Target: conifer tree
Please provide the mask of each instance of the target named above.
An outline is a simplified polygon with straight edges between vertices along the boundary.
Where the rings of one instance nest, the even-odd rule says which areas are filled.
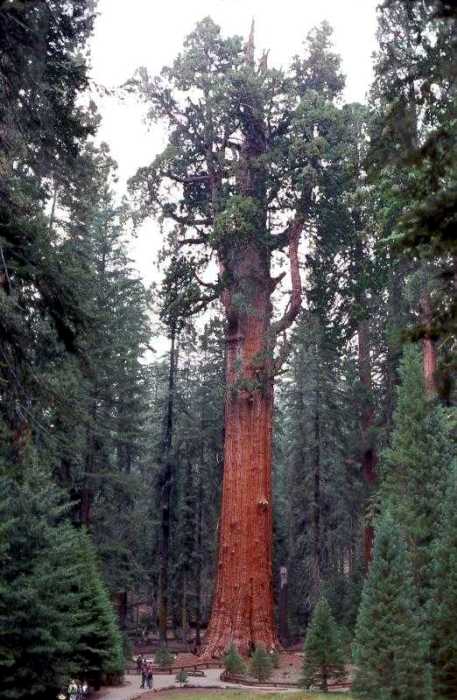
[[[428,646],[413,580],[410,561],[405,542],[388,511],[379,523],[376,534],[373,560],[365,584],[356,629],[355,652],[356,673],[352,691],[359,697],[369,700],[428,700],[431,696],[431,679],[427,659]]]
[[[304,648],[303,676],[301,680],[302,687],[307,688],[317,686],[324,692],[328,692],[328,683],[330,679],[341,680],[345,674],[343,654],[338,630],[329,605],[325,598],[321,597],[314,610],[309,628],[306,637]]]
[[[393,517],[406,536],[411,555],[415,582],[420,588],[419,594],[422,604],[428,600],[431,571],[432,545],[436,535],[441,505],[445,493],[449,467],[455,452],[450,436],[450,423],[443,408],[427,400],[422,371],[422,357],[416,346],[406,346],[400,369],[401,383],[397,390],[397,403],[393,418],[393,429],[389,447],[384,451],[382,459],[382,479],[381,490],[383,498],[389,501]]]
[[[269,653],[261,646],[257,646],[252,656],[250,667],[250,671],[253,676],[258,679],[261,683],[269,679],[273,671],[273,662]]]
[[[335,103],[344,86],[339,57],[332,51],[330,26],[325,22],[309,34],[303,58],[296,58],[287,74],[269,68],[266,54],[256,62],[253,30],[244,48],[239,37],[224,38],[218,26],[206,17],[186,39],[184,50],[159,78],[151,78],[143,68],[132,83],[148,104],[148,118],[168,123],[170,143],[149,167],[141,168],[131,183],[142,216],[157,214],[175,228],[178,247],[187,251],[197,280],[213,252],[218,259],[219,277],[209,297],[221,299],[227,323],[225,443],[223,498],[216,590],[205,650],[210,655],[221,656],[232,638],[244,653],[253,644],[277,647],[272,594],[272,507],[271,478],[273,393],[274,379],[284,363],[288,348],[287,331],[300,311],[301,287],[298,248],[303,229],[311,223],[317,202],[318,185],[330,164],[340,157],[334,148],[339,139],[333,127],[339,111]],[[291,300],[281,318],[273,318],[272,294],[284,276],[272,277],[272,256],[285,251],[290,264]],[[256,443],[257,459],[252,462],[252,443]],[[251,529],[259,534],[253,539],[247,536]],[[208,301],[208,293],[199,292]]]
[[[2,524],[2,565],[0,572],[0,696],[7,698],[49,697],[72,670],[70,658],[74,639],[73,611],[77,609],[78,597],[71,589],[72,577],[79,575],[72,550],[76,542],[73,529],[55,523],[65,514],[55,489],[45,474],[38,470],[24,474],[21,484],[3,474],[0,479],[0,520]]]
[[[239,654],[233,642],[229,647],[224,657],[224,667],[227,673],[234,674],[244,675],[246,672],[246,667],[242,658]]]
[[[456,509],[457,497],[457,464],[454,464],[450,474],[435,551],[435,564],[433,574],[433,582],[430,619],[431,623],[431,655],[433,667],[434,688],[439,696],[450,698],[457,698],[457,513]]]
[[[2,561],[0,581],[0,694],[6,698],[50,698],[74,675],[83,675],[96,686],[103,679],[123,672],[122,643],[113,611],[98,569],[94,550],[85,533],[77,531],[68,521],[69,506],[43,469],[27,466],[20,481],[1,474],[0,479],[0,519],[2,526],[0,533],[0,554]]]
[[[106,589],[102,580],[95,550],[86,532],[83,530],[78,533],[77,552],[80,565],[80,575],[76,583],[76,588],[78,596],[78,610],[74,613],[79,634],[78,634],[74,652],[74,661],[80,673],[96,688],[100,687],[103,680],[108,681],[116,680],[122,675],[124,666],[122,637],[118,629],[116,618]]]

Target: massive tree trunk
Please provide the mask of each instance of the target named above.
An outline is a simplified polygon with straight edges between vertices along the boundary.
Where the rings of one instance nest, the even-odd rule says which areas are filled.
[[[218,229],[219,243],[217,248],[223,286],[221,298],[226,314],[226,382],[223,492],[216,588],[204,651],[207,655],[220,656],[232,642],[244,655],[259,645],[269,649],[279,647],[274,618],[272,565],[272,489],[271,484],[274,377],[287,353],[288,345],[285,332],[297,316],[301,303],[301,284],[298,260],[298,247],[303,224],[303,213],[296,213],[283,235],[288,244],[292,287],[290,302],[281,319],[272,324],[271,296],[277,283],[270,275],[272,240],[266,240],[267,222],[267,187],[263,159],[266,148],[266,123],[263,104],[255,90],[244,96],[241,118],[243,139],[238,151],[237,186],[239,197],[221,220],[227,222]],[[219,194],[212,153],[208,159],[208,174],[213,187],[213,202],[216,211]],[[247,65],[254,69],[254,38],[253,27],[245,51]],[[277,337],[284,335],[278,358],[273,358]]]
[[[224,467],[223,489],[216,591],[205,646],[205,653],[214,656],[223,654],[232,641],[241,653],[248,653],[254,645],[262,645],[267,648],[279,646],[274,623],[272,573],[272,497],[271,482],[273,381],[269,367],[268,341],[271,315],[269,263],[252,244],[240,254],[232,269],[236,276],[238,292],[243,294],[246,304],[238,305],[235,290],[228,291],[224,299],[228,323],[227,338]]]

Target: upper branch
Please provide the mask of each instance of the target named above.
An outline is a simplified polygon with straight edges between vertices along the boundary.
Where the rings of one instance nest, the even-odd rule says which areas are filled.
[[[294,219],[288,230],[289,257],[292,288],[290,298],[286,309],[282,317],[276,322],[272,324],[272,331],[275,336],[287,330],[293,322],[300,311],[302,296],[301,277],[298,256],[298,248],[304,224],[302,218]]]

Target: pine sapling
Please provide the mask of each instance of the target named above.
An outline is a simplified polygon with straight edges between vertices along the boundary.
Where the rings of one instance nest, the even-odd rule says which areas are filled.
[[[246,666],[242,658],[239,654],[236,647],[232,641],[224,657],[224,667],[226,672],[230,674],[239,675],[246,675]]]
[[[261,682],[268,680],[272,674],[273,668],[273,663],[271,658],[263,646],[257,646],[252,657],[250,668],[251,674]]]
[[[302,687],[307,688],[318,686],[324,693],[328,692],[328,683],[330,679],[337,680],[342,680],[345,674],[344,659],[339,633],[329,605],[325,598],[321,597],[315,608],[307,634],[304,647],[304,653],[303,676],[301,680]]]

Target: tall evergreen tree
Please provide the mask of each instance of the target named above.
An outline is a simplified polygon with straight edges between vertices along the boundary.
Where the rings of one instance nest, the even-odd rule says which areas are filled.
[[[100,575],[89,554],[90,546],[85,536],[74,529],[65,518],[68,507],[44,470],[27,466],[20,481],[1,474],[2,566],[0,577],[0,667],[0,690],[4,698],[48,698],[55,695],[72,675],[86,671],[90,679],[100,681],[105,673],[122,673],[123,663],[120,637]],[[87,643],[92,634],[92,644]]]
[[[411,565],[405,542],[388,511],[378,523],[376,534],[373,560],[365,584],[357,623],[355,643],[355,662],[357,668],[353,684],[353,691],[356,696],[374,700],[423,700],[431,698],[431,676],[427,662],[428,640],[423,625],[412,575]]]
[[[438,696],[451,698],[456,696],[457,690],[457,637],[456,633],[457,589],[457,521],[455,505],[457,494],[457,479],[456,462],[450,472],[434,554],[433,585],[432,591],[430,620],[431,628],[431,655],[433,667],[434,687]]]
[[[390,442],[382,456],[382,479],[381,492],[385,500],[389,502],[393,516],[406,537],[412,558],[413,571],[422,603],[426,603],[430,594],[432,547],[437,532],[436,525],[445,494],[450,464],[455,453],[450,433],[451,425],[443,408],[428,401],[424,386],[421,354],[415,346],[407,346],[400,370],[401,383],[397,393],[397,404],[393,419],[393,429]]]
[[[266,56],[256,65],[253,32],[244,48],[239,38],[222,39],[219,28],[206,18],[187,39],[184,53],[154,81],[142,70],[136,82],[149,107],[150,118],[168,121],[171,142],[150,168],[142,168],[132,182],[147,212],[157,212],[178,225],[180,246],[201,245],[217,254],[221,275],[214,291],[225,305],[228,351],[226,369],[227,398],[226,403],[224,481],[218,575],[213,614],[208,635],[207,652],[221,655],[231,639],[247,652],[250,644],[278,645],[274,628],[271,568],[271,444],[274,377],[284,360],[288,344],[285,337],[281,352],[274,358],[275,348],[299,312],[301,295],[298,247],[302,230],[314,210],[316,186],[332,155],[327,143],[337,109],[333,103],[345,84],[339,70],[339,59],[331,49],[331,28],[326,24],[309,34],[305,56],[295,61],[287,78],[280,72],[268,69]],[[281,280],[271,278],[272,253],[287,249],[290,264],[292,289],[288,310],[277,321],[272,319],[271,293]],[[249,468],[253,440],[257,446],[256,470]],[[176,199],[169,199],[167,182],[173,182]],[[257,543],[247,535],[253,529],[259,533]],[[281,229],[282,218],[289,219],[285,230]],[[178,95],[184,91],[183,108]],[[244,546],[239,537],[248,537]],[[247,497],[246,507],[240,504]]]

